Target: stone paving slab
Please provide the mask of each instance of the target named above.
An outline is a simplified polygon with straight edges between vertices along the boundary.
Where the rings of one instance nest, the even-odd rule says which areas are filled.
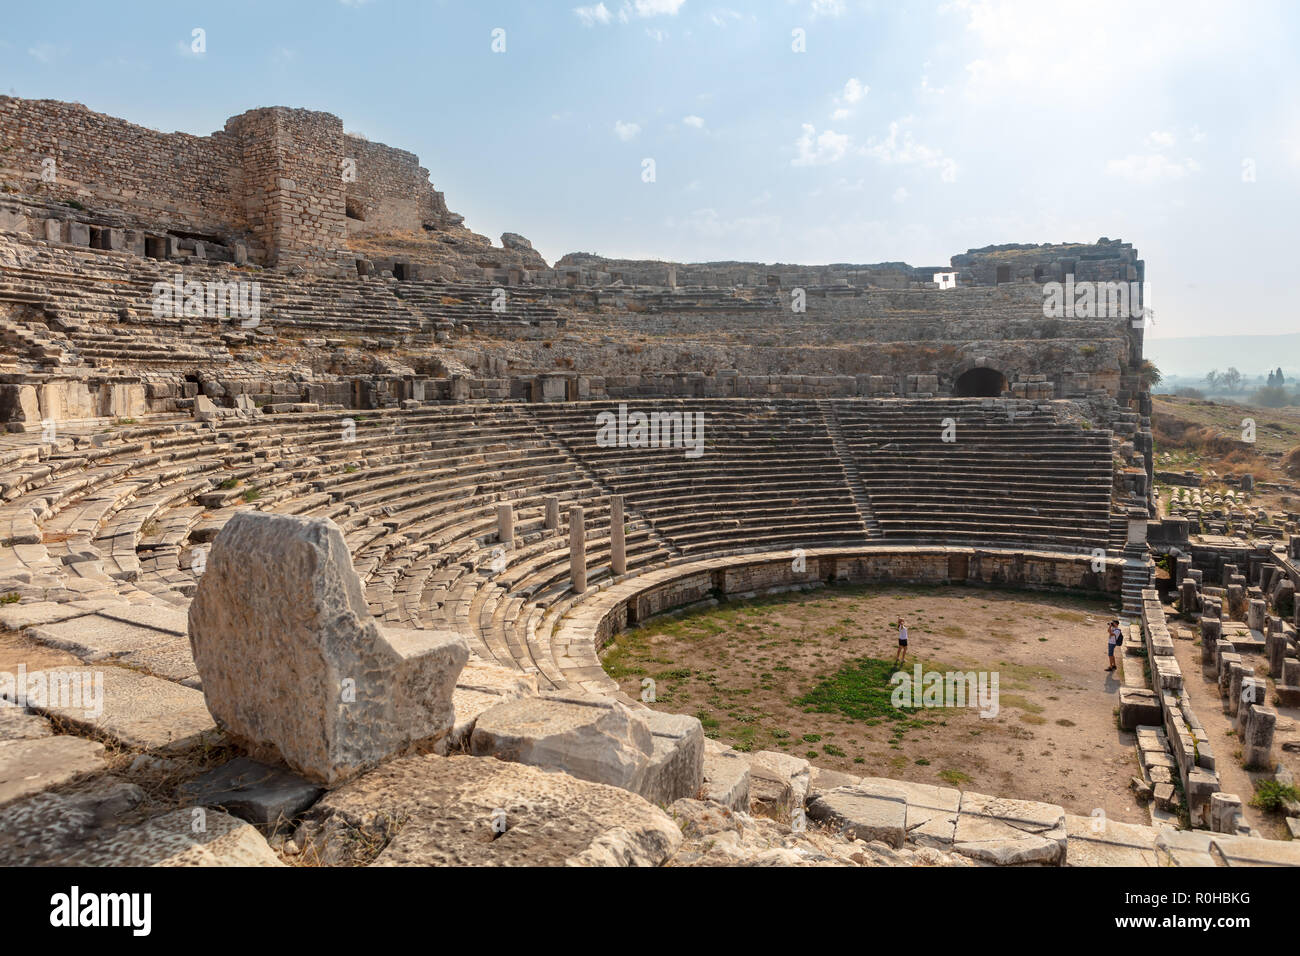
[[[171,640],[123,655],[115,660],[125,666],[142,669],[155,676],[180,683],[185,686],[201,690],[201,683],[193,657],[190,643],[187,637],[178,637]]]
[[[1064,862],[1067,836],[1064,809],[1060,806],[1030,801],[1003,798],[966,791],[962,795],[954,837],[953,850],[975,859],[1002,865],[1034,863],[1057,865]]]
[[[130,748],[181,753],[217,739],[218,732],[200,691],[124,668],[107,665],[90,670],[79,668],[57,668],[29,673],[28,678],[54,687],[61,679],[75,678],[98,683],[102,675],[102,713],[96,713],[92,690],[88,687],[80,700],[64,697],[58,702],[31,703],[31,709],[66,722],[85,734],[102,735]]]
[[[19,740],[51,736],[53,732],[48,720],[38,715],[29,713],[23,708],[0,700],[0,741]]]
[[[107,766],[103,756],[104,746],[100,743],[73,736],[58,735],[36,738],[0,741],[0,806],[51,788],[103,772]]]
[[[1085,816],[1066,814],[1067,842],[1065,865],[1077,867],[1119,866],[1157,866],[1159,861],[1156,843],[1159,833],[1157,828]]]
[[[188,610],[162,605],[134,605],[128,604],[115,607],[109,606],[98,612],[100,616],[121,622],[155,629],[188,638]]]
[[[88,661],[100,661],[142,650],[176,639],[172,633],[95,614],[27,628],[24,634],[38,642],[70,652]]]

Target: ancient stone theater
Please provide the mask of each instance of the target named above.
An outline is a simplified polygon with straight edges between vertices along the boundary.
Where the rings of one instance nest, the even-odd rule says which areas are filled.
[[[13,864],[585,864],[1064,865],[1294,862],[1287,843],[1248,835],[1184,688],[1154,578],[1171,541],[1224,692],[1255,679],[1228,642],[1230,595],[1288,576],[1263,557],[1215,588],[1225,562],[1194,550],[1156,507],[1139,251],[1123,240],[987,245],[934,265],[625,261],[574,252],[549,265],[521,234],[475,235],[412,153],[348,134],[337,115],[283,107],[250,109],[207,136],[158,132],[66,102],[0,98],[0,634],[0,830],[0,860]],[[1121,687],[1095,707],[1124,736],[1149,805],[1118,787],[1144,820],[1096,824],[1086,808],[914,779],[870,761],[829,770],[796,748],[747,749],[720,741],[707,714],[685,714],[618,681],[601,651],[659,616],[774,596],[878,585],[1101,598],[1126,632]],[[1264,600],[1254,629],[1282,670],[1295,633]],[[1262,698],[1240,707],[1241,740],[1267,755],[1272,725]]]

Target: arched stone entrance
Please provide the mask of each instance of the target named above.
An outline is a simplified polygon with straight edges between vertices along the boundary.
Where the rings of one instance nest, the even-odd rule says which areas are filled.
[[[970,369],[958,376],[953,385],[953,396],[958,397],[999,397],[1008,387],[1007,377],[995,369],[984,367],[977,367]]]

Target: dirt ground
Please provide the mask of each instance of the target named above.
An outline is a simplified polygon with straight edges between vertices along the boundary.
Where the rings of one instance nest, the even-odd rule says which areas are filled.
[[[708,735],[741,750],[775,750],[809,758],[818,766],[861,775],[878,775],[1057,804],[1084,816],[1101,807],[1110,819],[1145,824],[1150,820],[1127,786],[1138,770],[1134,736],[1116,728],[1119,681],[1105,671],[1105,624],[1116,613],[1105,600],[958,586],[843,586],[764,597],[660,617],[619,636],[601,655],[605,668],[629,694],[640,698],[645,677],[655,680],[656,709],[699,716]],[[902,713],[889,702],[899,616],[909,623],[908,673],[919,659],[924,670],[998,673],[1000,711],[984,719],[976,707],[931,707]]]

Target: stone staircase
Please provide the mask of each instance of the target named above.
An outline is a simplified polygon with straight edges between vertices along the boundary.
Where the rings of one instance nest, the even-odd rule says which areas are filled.
[[[883,536],[871,506],[870,498],[862,481],[856,462],[847,448],[845,437],[834,403],[827,401],[818,401],[825,423],[844,471],[846,481],[853,495],[860,516],[867,530],[869,538],[879,538]]]

